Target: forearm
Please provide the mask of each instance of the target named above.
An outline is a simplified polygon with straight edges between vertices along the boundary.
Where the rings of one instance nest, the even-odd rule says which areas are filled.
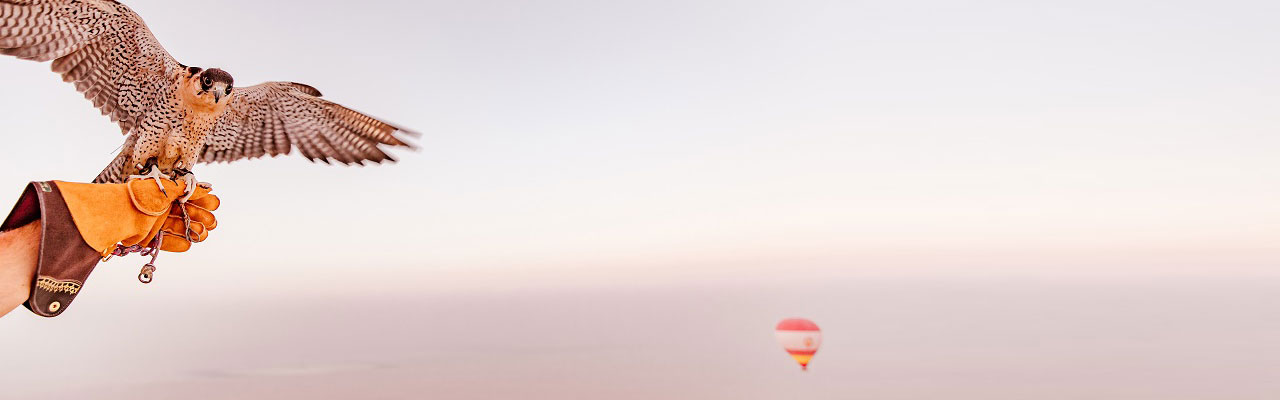
[[[24,226],[0,233],[0,316],[3,316],[25,302],[31,293],[31,286],[33,282],[38,257],[41,226],[41,222],[38,220]]]

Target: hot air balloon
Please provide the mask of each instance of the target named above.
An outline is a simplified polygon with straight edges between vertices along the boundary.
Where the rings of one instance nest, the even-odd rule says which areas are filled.
[[[807,371],[807,366],[820,345],[822,340],[821,332],[816,324],[806,319],[800,318],[785,319],[778,323],[775,329],[775,334],[778,341],[782,346],[801,366],[803,370]]]

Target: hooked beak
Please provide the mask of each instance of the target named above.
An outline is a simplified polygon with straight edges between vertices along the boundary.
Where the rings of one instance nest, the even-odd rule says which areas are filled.
[[[220,101],[223,96],[223,92],[219,91],[214,91],[213,94],[215,99],[215,103],[220,102]]]

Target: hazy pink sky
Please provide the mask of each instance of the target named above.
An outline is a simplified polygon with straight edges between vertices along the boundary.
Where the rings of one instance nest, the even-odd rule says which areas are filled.
[[[344,277],[360,273],[398,287],[429,288],[454,279],[467,285],[490,285],[492,276],[587,277],[598,280],[683,280],[686,274],[770,279],[807,270],[817,274],[969,274],[976,269],[1053,275],[1069,269],[1143,273],[1270,274],[1280,253],[1280,197],[1276,105],[1278,55],[1263,50],[1280,39],[1271,2],[1035,2],[659,1],[588,2],[574,1],[364,2],[288,2],[224,1],[209,19],[232,26],[220,40],[208,41],[206,30],[190,29],[192,8],[177,2],[130,1],[172,53],[187,64],[228,69],[241,84],[283,79],[310,83],[341,103],[425,132],[419,153],[400,153],[403,163],[369,168],[326,167],[296,157],[203,167],[196,171],[225,197],[221,226],[210,241],[188,254],[164,256],[158,278],[213,291],[247,290],[240,276],[304,290],[350,290]],[[0,64],[9,139],[0,184],[15,193],[29,179],[87,179],[98,171],[121,141],[117,129],[44,65],[9,59]]]

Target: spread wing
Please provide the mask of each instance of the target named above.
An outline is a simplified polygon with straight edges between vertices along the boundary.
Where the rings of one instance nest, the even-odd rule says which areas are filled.
[[[0,53],[35,61],[53,61],[52,70],[62,75],[64,81],[70,82],[105,115],[119,124],[124,134],[128,133],[154,105],[155,101],[173,91],[168,78],[180,65],[159,43],[139,16],[127,7],[114,0],[0,0]]]
[[[332,160],[346,164],[361,164],[365,161],[396,161],[381,149],[379,145],[414,147],[404,140],[404,136],[419,136],[415,132],[387,123],[320,98],[321,93],[311,86],[289,82],[269,82],[249,87],[234,89],[231,102],[211,133],[205,140],[206,147],[200,158],[200,162],[226,162],[269,155],[288,154],[294,146],[309,160],[328,163]]]

